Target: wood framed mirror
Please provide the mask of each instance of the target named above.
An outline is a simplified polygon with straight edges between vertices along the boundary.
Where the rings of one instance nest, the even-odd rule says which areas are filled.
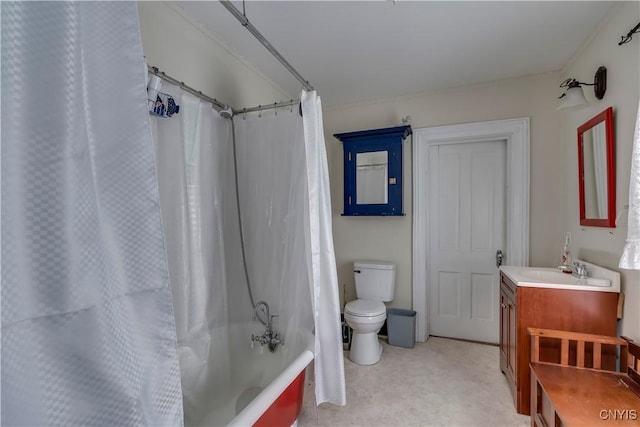
[[[615,150],[613,124],[613,108],[609,107],[579,127],[577,131],[578,141],[578,168],[580,215],[580,224],[584,226],[615,227],[616,200],[615,165]]]

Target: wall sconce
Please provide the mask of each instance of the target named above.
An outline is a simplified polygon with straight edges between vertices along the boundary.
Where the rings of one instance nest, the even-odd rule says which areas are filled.
[[[586,106],[588,103],[585,97],[581,86],[594,86],[594,92],[595,96],[599,101],[603,98],[606,91],[606,68],[602,66],[598,68],[595,74],[593,83],[584,83],[572,78],[565,80],[559,87],[568,89],[559,97],[560,103],[557,108],[557,110],[572,108],[577,108]]]

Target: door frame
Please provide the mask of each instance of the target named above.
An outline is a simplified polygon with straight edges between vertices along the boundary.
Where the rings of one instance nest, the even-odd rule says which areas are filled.
[[[530,146],[529,117],[431,127],[414,130],[412,139],[413,159],[413,202],[412,287],[413,307],[416,312],[416,341],[423,342],[429,337],[428,264],[429,219],[428,200],[428,181],[429,147],[434,145],[481,142],[493,140],[506,140],[506,238],[505,259],[508,266],[527,266],[529,257],[529,209],[530,175],[529,158]]]

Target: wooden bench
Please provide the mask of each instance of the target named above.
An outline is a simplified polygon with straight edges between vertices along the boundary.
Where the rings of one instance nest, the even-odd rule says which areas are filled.
[[[542,427],[556,426],[613,425],[640,425],[640,347],[629,339],[535,328],[527,328],[531,338],[531,425]],[[556,345],[560,340],[560,354],[557,360],[541,360],[541,349],[549,339]],[[603,369],[603,355],[617,355],[618,359],[615,370]]]
[[[640,345],[634,342],[629,338],[623,336],[622,338],[628,343],[628,359],[626,376],[623,378],[623,382],[640,398]]]
[[[630,341],[621,338],[590,334],[534,328],[528,328],[529,335],[531,336],[531,362],[540,363],[549,363],[558,364],[562,366],[574,366],[580,368],[590,368],[598,370],[613,370],[602,367],[602,362],[603,346],[618,347],[620,360],[619,368],[613,367],[617,372],[624,371],[627,365],[628,343]],[[541,342],[545,340],[559,340],[561,344],[560,347],[560,360],[556,361],[540,360],[540,354]],[[572,343],[575,343],[575,360],[570,360],[570,349],[573,349]],[[584,361],[590,359],[592,362],[591,366],[586,366]]]

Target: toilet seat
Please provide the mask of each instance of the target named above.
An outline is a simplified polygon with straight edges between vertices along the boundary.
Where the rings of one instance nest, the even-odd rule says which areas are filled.
[[[345,313],[357,317],[371,317],[375,316],[386,315],[386,307],[384,303],[379,301],[373,301],[367,300],[357,299],[346,304],[345,309]]]

